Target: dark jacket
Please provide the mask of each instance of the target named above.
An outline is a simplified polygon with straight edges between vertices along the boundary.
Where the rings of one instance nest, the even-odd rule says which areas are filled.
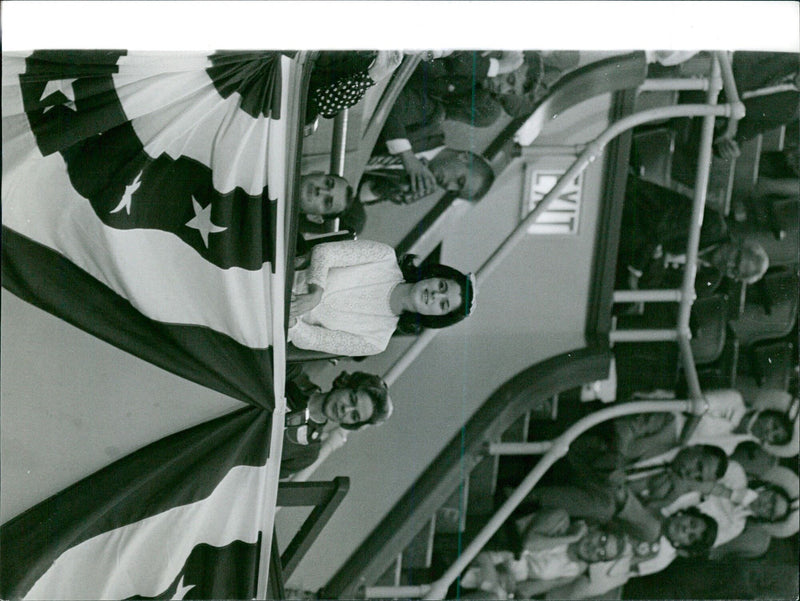
[[[686,250],[691,219],[692,200],[682,194],[650,182],[631,176],[628,180],[622,220],[622,228],[619,255],[619,273],[625,277],[629,266],[642,273],[639,284],[641,288],[675,287],[680,284],[683,270],[665,267],[663,260],[653,258],[654,253],[660,245],[664,253],[683,254]],[[708,252],[717,246],[730,241],[730,235],[724,218],[720,212],[707,206],[705,210],[699,245],[699,252]],[[699,267],[696,287],[698,295],[710,294],[717,288],[724,275],[713,266]]]
[[[298,364],[289,364],[287,368],[286,391],[287,405],[286,426],[284,432],[283,450],[281,458],[280,477],[284,478],[313,464],[319,456],[321,445],[320,438],[324,424],[318,424],[305,418],[304,413],[311,395],[321,389],[311,382]]]

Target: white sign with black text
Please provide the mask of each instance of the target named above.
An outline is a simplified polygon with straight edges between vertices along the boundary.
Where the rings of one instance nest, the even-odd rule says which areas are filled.
[[[539,217],[528,228],[528,233],[535,234],[567,234],[574,235],[578,233],[580,210],[580,203],[582,188],[582,175],[580,175],[568,185]],[[555,185],[559,178],[564,174],[563,170],[556,170],[538,171],[530,170],[528,179],[522,218],[526,217]]]

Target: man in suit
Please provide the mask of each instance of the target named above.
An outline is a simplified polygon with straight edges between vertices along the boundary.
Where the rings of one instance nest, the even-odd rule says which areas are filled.
[[[455,193],[457,197],[474,202],[480,200],[490,188],[494,180],[493,170],[484,157],[468,151],[458,151],[443,146],[427,154],[431,159],[422,158],[423,163],[430,171],[434,178],[437,187]],[[414,192],[409,174],[398,163],[383,165],[379,162],[374,162],[367,167],[359,185],[358,200],[361,204],[373,204],[387,201],[397,204],[411,204],[428,195],[426,191]]]
[[[290,364],[287,369],[286,397],[289,411],[286,415],[283,450],[281,461],[280,476],[284,478],[313,464],[319,456],[324,432],[329,423],[350,430],[357,430],[367,426],[381,424],[390,416],[393,408],[386,383],[378,376],[361,372],[348,373],[343,371],[333,382],[330,390],[325,392],[310,380],[298,364]]]
[[[691,199],[665,187],[631,176],[628,180],[622,220],[622,234],[619,253],[618,287],[641,288],[674,288],[680,285],[685,264],[692,209]],[[751,284],[762,278],[769,265],[769,259],[763,248],[755,241],[735,239],[729,231],[723,216],[711,207],[706,207],[701,230],[695,288],[699,297],[714,294],[724,277]]]
[[[430,193],[436,189],[435,177],[424,163],[419,160],[418,153],[444,145],[443,121],[462,111],[465,104],[469,107],[469,123],[476,126],[486,126],[494,122],[501,114],[503,105],[499,99],[515,95],[517,88],[522,91],[535,76],[529,76],[529,68],[520,52],[505,52],[498,58],[475,52],[462,51],[438,60],[422,63],[411,77],[399,96],[386,120],[377,151],[383,153],[383,144],[390,155],[398,155],[410,179],[410,185],[415,194]],[[506,81],[513,73],[515,86],[510,89],[499,89],[497,93],[477,83],[498,78]],[[540,69],[537,61],[535,68]]]

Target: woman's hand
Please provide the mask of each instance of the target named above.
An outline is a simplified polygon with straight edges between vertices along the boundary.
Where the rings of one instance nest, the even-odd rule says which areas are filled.
[[[436,179],[429,169],[416,157],[412,150],[407,150],[399,154],[405,170],[409,177],[411,188],[415,195],[429,194],[436,190],[437,186]]]
[[[312,310],[321,302],[323,289],[317,285],[311,283],[308,293],[304,294],[293,294],[290,306],[290,320],[306,313]]]
[[[733,138],[726,135],[719,138],[714,142],[714,148],[718,155],[722,158],[729,161],[739,157],[741,155],[741,151],[737,142]]]
[[[585,536],[588,531],[588,527],[586,523],[582,520],[575,523],[576,531],[568,537],[574,542],[577,542]]]
[[[403,58],[403,51],[387,50],[382,50],[377,52],[376,57],[368,70],[369,77],[376,83],[387,77],[393,73],[401,63]]]

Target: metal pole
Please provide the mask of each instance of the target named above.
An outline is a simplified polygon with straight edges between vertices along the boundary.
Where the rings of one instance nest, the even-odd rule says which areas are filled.
[[[528,475],[456,560],[440,578],[432,584],[424,599],[443,599],[449,586],[473,560],[489,540],[534,487],[550,466],[567,453],[570,443],[581,434],[592,427],[609,419],[637,413],[669,412],[680,411],[700,414],[706,408],[701,401],[670,401],[644,401],[625,403],[602,409],[576,422],[554,441],[552,449],[544,456],[539,461]]]
[[[683,293],[680,303],[677,328],[680,335],[680,348],[684,363],[691,398],[700,398],[702,394],[692,358],[691,348],[688,341],[691,336],[689,323],[695,291],[695,284],[700,236],[703,220],[710,170],[715,116],[710,114],[703,117],[700,149],[697,164],[697,170],[689,235],[686,254],[686,261],[681,288]],[[712,105],[716,104],[721,85],[719,60],[715,60],[712,65],[711,84],[707,93],[707,102]]]
[[[715,52],[715,59],[713,69],[717,69],[718,77],[720,73],[726,94],[726,102],[730,104],[734,107],[734,113],[728,121],[725,134],[725,137],[732,139],[736,134],[738,129],[738,121],[745,116],[745,108],[739,97],[728,53],[724,51]],[[714,103],[719,92],[719,88],[714,96]]]
[[[417,586],[383,586],[365,587],[364,592],[364,597],[369,599],[372,598],[378,599],[383,598],[402,598],[417,599],[422,597],[428,593],[431,585],[421,585]]]
[[[709,85],[708,78],[703,77],[701,78],[687,79],[675,78],[653,79],[646,79],[638,90],[647,92],[654,91],[669,91],[692,90],[699,90],[704,91],[708,89]]]
[[[537,145],[533,145],[522,147],[520,156],[525,157],[536,157],[544,155],[576,156],[585,149],[585,145],[581,144],[569,145]]]
[[[344,177],[345,162],[346,154],[346,142],[349,119],[349,109],[343,109],[334,118],[332,136],[332,143],[331,158],[329,170],[330,173]],[[331,227],[333,231],[338,231],[340,223],[338,217],[331,222]]]
[[[652,302],[680,302],[683,292],[679,289],[648,290],[616,290],[613,294],[613,303]]]
[[[553,447],[553,441],[542,441],[538,442],[520,442],[490,443],[488,447],[488,453],[491,455],[539,455],[547,452]]]
[[[527,230],[572,181],[592,163],[607,144],[617,136],[626,131],[649,121],[681,117],[704,116],[730,116],[731,108],[726,105],[716,105],[712,106],[688,104],[666,107],[660,107],[640,112],[617,121],[608,128],[597,138],[588,144],[585,149],[552,189],[526,217],[484,263],[476,274],[479,286],[486,278],[527,234]],[[407,350],[392,366],[384,376],[384,380],[391,386],[435,337],[438,330],[429,329],[423,332]]]
[[[342,176],[344,175],[347,131],[349,118],[349,109],[344,109],[335,116],[333,125],[331,159],[329,169],[330,173]]]
[[[609,340],[612,342],[645,342],[674,341],[678,340],[680,336],[680,332],[675,329],[623,329],[621,330],[615,330],[609,333]]]

